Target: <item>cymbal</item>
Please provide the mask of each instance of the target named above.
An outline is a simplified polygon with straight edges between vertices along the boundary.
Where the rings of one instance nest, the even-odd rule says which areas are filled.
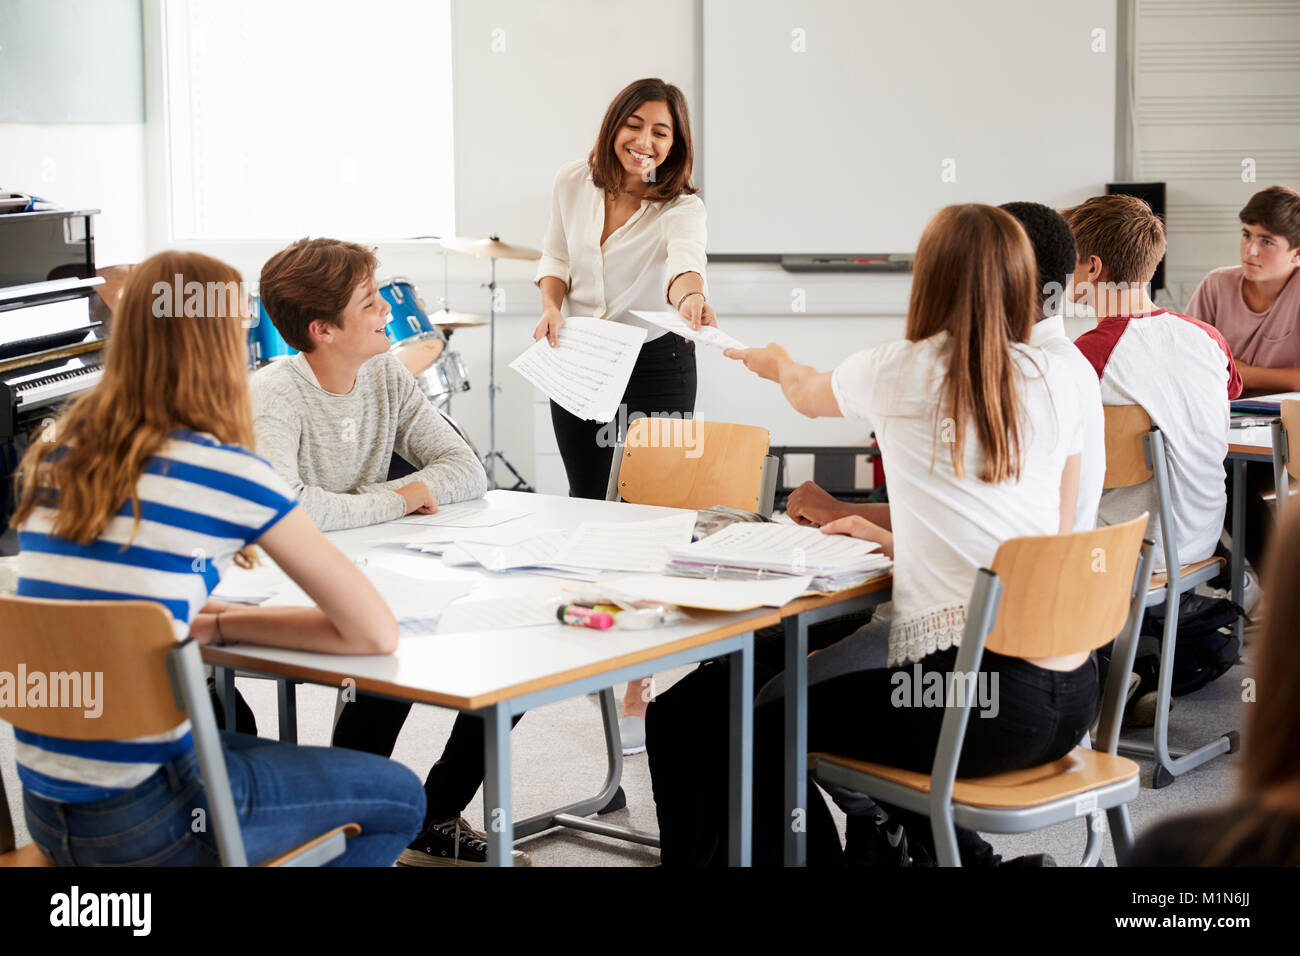
[[[491,236],[486,239],[456,237],[443,239],[440,244],[447,250],[479,257],[487,257],[500,259],[537,260],[541,258],[540,251],[527,247],[512,245],[500,241],[499,237]]]
[[[429,314],[430,321],[439,328],[458,328],[478,326],[487,324],[489,320],[487,315],[458,312],[444,309]]]

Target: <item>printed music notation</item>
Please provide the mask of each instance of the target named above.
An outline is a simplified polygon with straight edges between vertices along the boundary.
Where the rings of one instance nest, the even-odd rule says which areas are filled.
[[[614,419],[646,334],[646,329],[588,317],[573,316],[566,318],[557,336],[558,345],[552,348],[545,338],[539,340],[512,362],[509,366],[571,414],[586,420],[605,422]]]

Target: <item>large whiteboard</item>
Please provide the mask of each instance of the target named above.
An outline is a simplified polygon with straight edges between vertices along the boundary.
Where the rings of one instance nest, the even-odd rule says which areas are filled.
[[[912,252],[928,218],[941,206],[958,202],[1039,201],[1059,208],[1098,193],[1113,179],[1117,50],[1115,0],[703,0],[703,194],[709,213],[709,251],[730,254]]]

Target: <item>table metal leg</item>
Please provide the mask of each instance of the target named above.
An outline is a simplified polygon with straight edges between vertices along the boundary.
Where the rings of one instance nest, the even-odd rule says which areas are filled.
[[[485,708],[481,713],[484,720],[485,764],[484,801],[488,842],[488,865],[493,866],[513,866],[514,826],[511,801],[510,733],[511,729],[511,716],[504,701]]]
[[[753,766],[753,646],[752,635],[748,635],[740,650],[730,653],[730,681],[731,729],[729,750],[730,794],[728,837],[729,864],[733,866],[751,866]]]
[[[234,732],[236,727],[236,709],[235,674],[233,667],[214,666],[217,694],[223,710],[223,724],[225,729],[230,732]]]
[[[1233,602],[1241,606],[1244,599],[1245,527],[1245,505],[1246,461],[1233,458],[1232,463],[1232,472],[1233,480],[1231,532],[1232,546],[1230,557],[1230,579],[1231,595]],[[1244,638],[1244,621],[1239,617],[1233,626],[1240,646]]]
[[[280,741],[294,744],[298,743],[298,734],[296,700],[296,682],[286,678],[282,678],[277,681],[279,736]]]
[[[802,867],[806,864],[807,746],[807,714],[808,626],[798,614],[784,620],[785,654],[784,718],[786,831],[784,837],[784,862],[786,866]]]

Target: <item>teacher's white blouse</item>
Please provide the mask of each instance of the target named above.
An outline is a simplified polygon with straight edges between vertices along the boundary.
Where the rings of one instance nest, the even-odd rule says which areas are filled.
[[[661,311],[671,307],[667,290],[672,281],[685,272],[695,272],[706,279],[706,212],[702,201],[696,195],[682,195],[671,201],[642,201],[639,209],[601,245],[600,239],[604,226],[604,193],[594,184],[585,159],[561,167],[555,179],[552,212],[534,282],[551,275],[567,283],[565,314],[603,318],[648,329],[647,340],[656,339],[666,331],[630,315],[630,310]]]

